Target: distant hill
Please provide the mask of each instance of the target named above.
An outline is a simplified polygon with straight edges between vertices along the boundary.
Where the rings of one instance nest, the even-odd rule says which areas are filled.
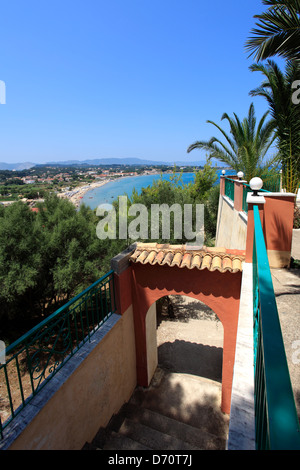
[[[88,166],[89,165],[138,165],[142,166],[147,165],[161,165],[172,166],[175,164],[178,166],[202,166],[206,163],[203,161],[191,161],[187,158],[186,160],[169,162],[151,160],[147,160],[136,158],[103,158],[99,159],[89,159],[81,161],[77,160],[72,160],[56,162],[54,161],[45,163],[51,165],[61,166],[78,165]],[[218,162],[218,166],[226,166],[221,163]]]
[[[0,162],[0,170],[13,170],[20,171],[32,168],[33,167],[37,164],[29,162],[17,163],[11,163],[11,164],[3,162]]]
[[[155,161],[149,160],[144,160],[137,158],[102,158],[100,159],[89,159],[80,161],[78,160],[71,160],[55,162],[55,161],[48,162],[45,164],[61,166],[78,165],[82,165],[86,166],[91,165],[113,165],[111,164],[120,165],[158,165],[163,163]]]
[[[206,163],[203,161],[191,161],[187,158],[186,160],[179,161],[169,162],[150,160],[145,160],[137,158],[103,158],[99,159],[88,159],[80,161],[79,160],[54,161],[43,163],[38,164],[30,162],[16,163],[11,163],[0,162],[0,170],[11,170],[20,171],[32,168],[32,167],[39,166],[49,165],[56,166],[83,166],[114,165],[132,165],[139,166],[152,165],[150,166],[159,165],[172,166],[176,163],[176,166],[202,166]],[[218,161],[217,166],[221,167],[226,166]]]

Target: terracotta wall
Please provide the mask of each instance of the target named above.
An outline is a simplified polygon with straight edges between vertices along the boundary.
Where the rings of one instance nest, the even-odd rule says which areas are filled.
[[[201,301],[210,307],[218,316],[223,325],[224,332],[223,353],[222,392],[222,411],[230,413],[230,407],[232,380],[234,362],[239,305],[242,272],[234,273],[221,273],[217,271],[212,272],[207,270],[200,271],[196,269],[190,270],[186,268],[180,269],[175,267],[142,265],[138,263],[130,268],[132,275],[133,308],[136,337],[137,380],[139,385],[147,387],[151,380],[148,364],[149,348],[147,352],[147,327],[146,316],[149,309],[157,300],[165,295],[186,295]]]

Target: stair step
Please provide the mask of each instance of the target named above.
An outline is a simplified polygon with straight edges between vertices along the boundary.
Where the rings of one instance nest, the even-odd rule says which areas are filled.
[[[143,445],[154,450],[200,450],[199,448],[182,440],[152,428],[139,422],[136,422],[126,417],[119,431],[119,435],[126,436],[133,440],[138,442]]]
[[[198,448],[208,450],[221,450],[225,449],[226,443],[226,439],[223,438],[210,433],[202,429],[196,428],[188,424],[178,421],[156,412],[130,403],[129,403],[124,407],[123,412],[126,416],[128,418],[135,422],[139,422],[158,431],[171,436]]]
[[[214,435],[227,439],[229,416],[225,415],[221,410],[221,384],[217,384],[211,380],[184,374],[171,373],[163,371],[157,382],[145,389],[138,387],[135,391],[130,400],[131,403],[153,411],[207,432]]]
[[[107,442],[102,448],[104,450],[151,450],[150,448],[145,445],[144,445],[139,442],[134,440],[127,436],[117,433],[113,431],[110,437]]]

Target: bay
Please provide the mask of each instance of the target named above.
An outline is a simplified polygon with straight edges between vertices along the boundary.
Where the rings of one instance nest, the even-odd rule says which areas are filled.
[[[161,178],[161,174],[156,174],[154,175],[145,175],[125,177],[109,182],[102,186],[91,190],[84,194],[83,198],[81,200],[81,204],[83,203],[92,209],[96,209],[99,204],[110,204],[120,196],[126,194],[130,197],[134,189],[140,194],[142,189],[152,185],[154,181]],[[183,173],[181,180],[184,185],[194,181],[195,173]],[[163,180],[170,180],[174,175],[169,173],[162,175]],[[219,178],[223,170],[217,170],[218,178],[216,184],[219,184]],[[179,176],[179,173],[175,174]]]

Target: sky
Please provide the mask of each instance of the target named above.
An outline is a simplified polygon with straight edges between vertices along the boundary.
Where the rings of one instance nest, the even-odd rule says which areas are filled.
[[[178,160],[194,161],[205,160],[205,153],[196,149],[187,155],[187,147],[195,141],[209,139],[212,135],[221,136],[207,120],[215,121],[228,131],[227,123],[221,120],[223,113],[236,114],[242,119],[247,115],[250,104],[254,102],[258,120],[268,108],[264,98],[249,96],[249,91],[258,86],[264,77],[249,70],[252,61],[245,50],[245,43],[255,23],[253,16],[265,10],[261,0],[216,0],[212,2],[200,0],[32,0],[11,0],[1,4],[0,55],[0,80],[5,83],[6,103],[0,105],[0,161],[8,163],[23,162],[43,163],[53,161],[80,160],[102,158],[138,158],[172,162]]]

